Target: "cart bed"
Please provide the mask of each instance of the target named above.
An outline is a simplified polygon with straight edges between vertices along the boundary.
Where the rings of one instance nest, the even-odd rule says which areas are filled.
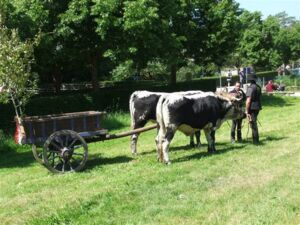
[[[22,118],[22,123],[20,124],[16,117],[16,124],[17,124],[15,137],[15,141],[20,144],[43,144],[50,135],[55,132],[61,130],[72,130],[78,133],[83,137],[87,137],[103,135],[107,134],[107,130],[102,127],[102,119],[106,114],[106,112],[94,111],[86,111],[84,112],[66,113],[60,114],[56,114],[40,116],[30,116]]]

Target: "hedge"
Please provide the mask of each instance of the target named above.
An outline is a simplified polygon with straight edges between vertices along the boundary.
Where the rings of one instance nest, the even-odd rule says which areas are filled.
[[[109,87],[101,88],[97,93],[89,90],[83,91],[74,91],[64,92],[58,95],[41,94],[41,95],[34,96],[26,106],[25,113],[27,115],[41,115],[92,110],[97,110],[101,111],[106,110],[107,112],[119,110],[128,111],[129,102],[129,98],[132,92],[136,90],[143,90],[167,92],[182,91],[193,90],[214,91],[219,84],[219,77],[209,77],[183,82],[179,82],[176,84],[171,86],[162,82],[145,81],[139,82],[140,81],[120,82],[110,82]],[[4,130],[11,129],[14,125],[13,119],[14,117],[14,111],[11,104],[2,104],[0,107],[0,129]],[[272,79],[276,76],[276,72],[266,72],[262,73],[258,73],[258,77],[265,77],[265,80]],[[226,85],[226,77],[222,77],[222,84]],[[237,80],[239,76],[233,76],[233,81]]]

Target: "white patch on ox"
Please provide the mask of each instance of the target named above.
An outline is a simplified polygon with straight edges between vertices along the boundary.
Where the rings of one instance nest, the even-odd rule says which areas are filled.
[[[169,94],[167,98],[167,105],[172,105],[176,104],[176,103],[181,101],[182,99],[183,101],[183,95],[176,93],[171,93],[173,94]],[[164,104],[165,106],[165,103]]]
[[[146,114],[147,114],[147,110],[145,110],[143,114],[139,117],[139,120],[145,120]]]
[[[208,95],[208,94],[209,93],[209,95],[213,93],[200,91],[183,91],[181,92],[176,92],[168,94],[167,99],[169,105],[171,105],[175,104],[180,101],[185,97],[190,99],[200,97],[198,96],[204,97]]]
[[[134,92],[138,98],[142,98],[149,97],[151,95],[162,95],[167,94],[169,93],[161,92],[157,92],[141,91],[138,91]]]
[[[214,96],[216,95],[212,92],[198,92],[200,93],[196,93],[191,95],[185,95],[184,97],[188,99],[197,99],[204,98],[208,96]]]
[[[131,95],[129,103],[130,112],[131,120],[131,125],[132,129],[135,125],[134,121],[135,122],[134,118],[135,110],[134,102],[133,101],[133,97],[134,97],[136,92],[135,92]]]

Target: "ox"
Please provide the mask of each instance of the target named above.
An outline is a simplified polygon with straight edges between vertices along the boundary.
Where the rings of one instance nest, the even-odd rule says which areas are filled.
[[[203,129],[208,143],[208,152],[215,152],[215,132],[225,120],[244,118],[245,114],[238,104],[240,100],[225,93],[202,92],[197,94],[189,95],[178,95],[176,93],[160,97],[156,110],[157,114],[157,119],[159,130],[156,140],[158,155],[158,160],[169,164],[170,162],[168,154],[170,142],[171,142],[177,130],[179,130],[189,136],[199,129]]]
[[[168,95],[170,93],[158,92],[140,91],[136,91],[131,94],[130,98],[129,107],[130,105],[131,125],[132,129],[135,129],[144,127],[148,121],[156,122],[156,107],[160,97]],[[132,154],[137,154],[137,146],[138,134],[131,135],[131,148]],[[202,91],[189,91],[185,92],[175,92],[182,95],[185,94],[192,94],[199,93]],[[200,131],[195,133],[197,146],[200,146]],[[190,146],[195,147],[193,135],[190,138]]]

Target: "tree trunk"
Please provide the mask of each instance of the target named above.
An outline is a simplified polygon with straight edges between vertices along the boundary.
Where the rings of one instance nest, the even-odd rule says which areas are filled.
[[[176,80],[177,70],[177,66],[176,65],[172,65],[171,68],[171,69],[170,73],[171,71],[170,76],[170,83],[171,85],[176,84]]]
[[[97,58],[96,56],[92,56],[90,62],[90,71],[92,86],[94,91],[100,90],[99,89],[99,85],[98,78],[97,73],[98,75],[97,66]]]
[[[61,89],[62,77],[60,69],[56,66],[55,67],[52,73],[52,78],[55,90],[54,90],[57,95],[59,93]]]

